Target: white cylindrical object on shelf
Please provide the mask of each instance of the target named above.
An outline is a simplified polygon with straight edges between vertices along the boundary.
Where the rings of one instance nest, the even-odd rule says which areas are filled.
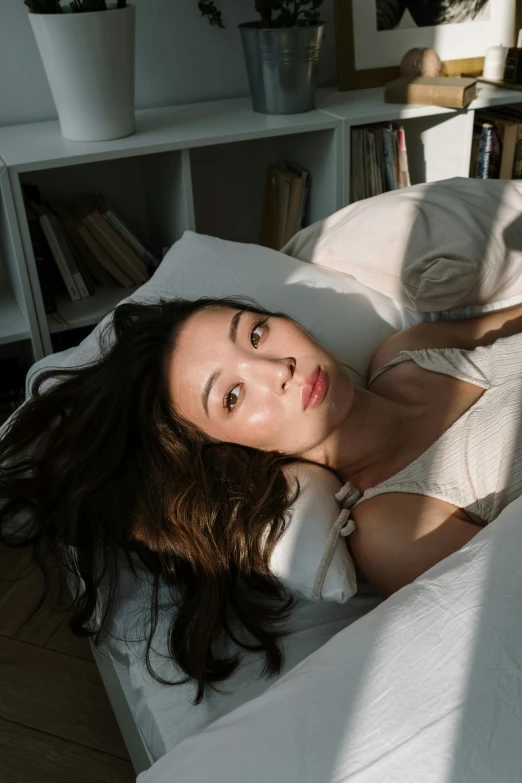
[[[484,78],[496,81],[502,81],[503,79],[506,59],[508,48],[501,45],[497,46],[494,46],[487,49],[484,62],[483,75]]]
[[[106,11],[53,14],[28,13],[59,116],[61,132],[65,139],[77,141],[96,141],[120,138],[135,133],[134,93],[135,53],[135,6],[128,6],[122,9],[112,8]]]

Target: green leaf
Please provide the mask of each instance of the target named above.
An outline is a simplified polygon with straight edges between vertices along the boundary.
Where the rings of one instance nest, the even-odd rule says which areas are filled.
[[[297,26],[297,24],[315,25],[319,22],[320,16],[318,10],[325,0],[254,0],[254,8],[264,26],[275,28],[281,27],[285,28]],[[207,17],[210,24],[224,28],[221,12],[213,0],[198,0],[198,7],[201,15]]]

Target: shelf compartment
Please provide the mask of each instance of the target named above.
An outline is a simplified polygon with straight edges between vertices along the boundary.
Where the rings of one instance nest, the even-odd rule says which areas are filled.
[[[30,240],[21,187],[25,183],[38,186],[42,199],[64,201],[83,193],[101,193],[107,201],[139,237],[153,247],[161,259],[163,250],[179,239],[186,230],[194,227],[192,198],[188,152],[183,150],[110,160],[18,173],[14,171],[10,174],[16,182],[20,226],[27,263],[36,281],[33,286],[35,304],[45,355],[53,351],[51,335],[68,330],[45,314]],[[114,288],[98,287],[94,295],[78,302],[71,302],[66,293],[58,294],[57,311],[71,329],[94,325],[123,298],[136,288],[125,289],[115,284]]]
[[[294,161],[311,171],[311,186],[307,222],[312,223],[326,217],[341,207],[342,167],[342,131],[335,129],[325,130],[286,136],[231,143],[220,147],[210,146],[190,150],[190,159],[195,215],[195,230],[199,233],[237,242],[258,243],[261,229],[267,166],[282,160]]]
[[[469,170],[469,160],[472,130],[473,113],[461,112],[450,112],[446,114],[431,114],[427,116],[404,118],[395,121],[395,125],[401,125],[405,130],[408,163],[411,185],[434,182],[458,176],[467,178]],[[344,141],[346,160],[351,162],[351,129],[380,123],[366,123],[362,125],[346,126]],[[350,164],[344,167],[345,174],[344,189],[344,205],[350,204],[351,178]]]

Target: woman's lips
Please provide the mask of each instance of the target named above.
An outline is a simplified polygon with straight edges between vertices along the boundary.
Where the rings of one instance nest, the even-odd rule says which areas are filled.
[[[304,410],[317,407],[323,400],[328,389],[329,382],[327,373],[318,366],[315,370],[306,377],[302,389],[302,404]]]

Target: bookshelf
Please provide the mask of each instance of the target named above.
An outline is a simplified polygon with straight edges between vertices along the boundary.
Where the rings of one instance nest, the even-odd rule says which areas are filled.
[[[142,238],[159,247],[170,247],[187,229],[241,242],[258,242],[267,165],[282,159],[294,160],[312,172],[308,219],[313,223],[350,203],[350,135],[353,127],[387,121],[401,122],[405,129],[412,184],[468,175],[474,114],[476,109],[520,103],[522,94],[480,84],[478,98],[463,111],[427,106],[404,106],[384,103],[382,88],[341,93],[328,87],[318,91],[316,111],[295,115],[263,115],[252,112],[250,97],[137,111],[137,133],[131,137],[105,142],[72,142],[62,138],[57,121],[0,127],[0,184],[2,200],[0,219],[0,344],[29,347],[33,361],[54,352],[53,338],[65,329],[45,314],[30,238],[21,187],[26,183],[37,185],[46,197],[63,199],[84,192],[101,192]],[[93,296],[78,302],[58,301],[58,310],[72,328],[92,326],[134,289],[102,286]]]

